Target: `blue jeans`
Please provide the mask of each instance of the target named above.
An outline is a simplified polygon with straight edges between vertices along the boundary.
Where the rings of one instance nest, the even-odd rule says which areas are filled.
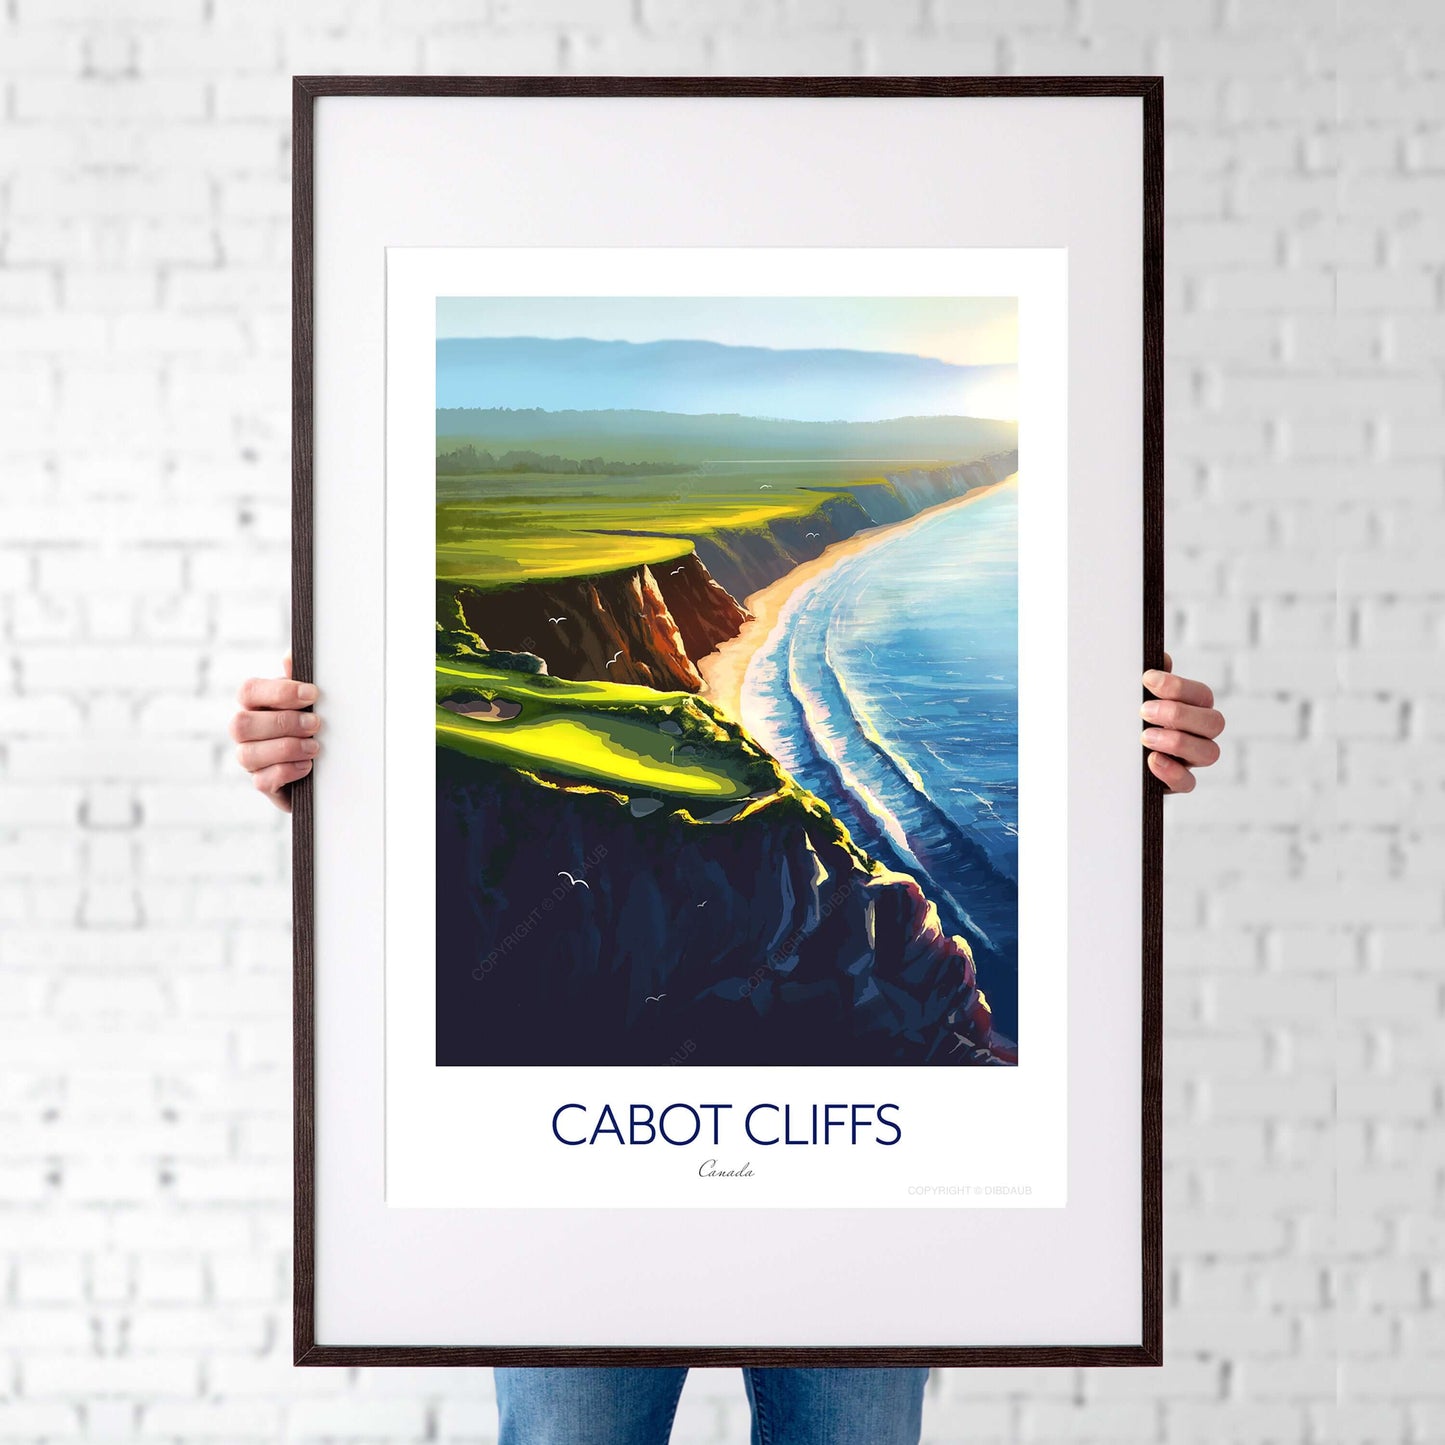
[[[501,1445],[667,1445],[687,1368],[612,1368],[496,1369]],[[752,1445],[918,1445],[926,1369],[750,1369],[743,1371],[753,1416]]]

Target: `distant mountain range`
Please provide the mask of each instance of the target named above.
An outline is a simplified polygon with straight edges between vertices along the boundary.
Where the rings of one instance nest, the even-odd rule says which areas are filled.
[[[1013,414],[1017,367],[1010,365],[964,366],[912,354],[841,349],[783,350],[691,340],[647,342],[511,337],[439,339],[436,352],[438,408],[541,408],[549,411],[624,409],[689,413],[727,413],[804,421],[874,421],[903,416],[1005,416]]]
[[[636,463],[658,460],[683,464],[784,459],[965,460],[1017,446],[1017,423],[964,416],[904,416],[868,422],[816,422],[715,414],[699,415],[643,410],[447,409],[435,413],[438,451],[453,452],[464,441],[493,451],[526,450],[574,459],[599,458]]]

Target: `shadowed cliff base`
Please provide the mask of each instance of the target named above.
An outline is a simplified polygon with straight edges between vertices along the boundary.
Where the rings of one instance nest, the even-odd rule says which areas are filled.
[[[442,748],[437,754],[437,1062],[441,1065],[662,1065],[682,1050],[690,1063],[724,1065],[1004,1064],[1015,1060],[1007,1041],[994,1039],[967,943],[945,932],[913,879],[868,864],[815,798],[786,787],[770,803],[720,824],[697,821],[692,811],[667,802],[638,814],[638,798],[594,789],[566,789]]]

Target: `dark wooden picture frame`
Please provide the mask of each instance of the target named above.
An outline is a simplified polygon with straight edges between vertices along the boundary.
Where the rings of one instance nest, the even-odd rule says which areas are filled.
[[[1119,1346],[817,1347],[329,1346],[317,1343],[315,1324],[315,952],[313,790],[309,776],[293,784],[294,1228],[293,1347],[295,1364],[311,1366],[478,1366],[1049,1367],[1152,1366],[1162,1364],[1162,787],[1144,765],[1141,751],[1142,840],[1141,1197],[1142,1317],[1139,1343]],[[292,650],[295,677],[313,679],[313,128],[315,100],[325,96],[412,97],[689,97],[708,98],[1135,97],[1142,103],[1142,169],[1143,625],[1141,669],[1164,666],[1163,428],[1163,82],[1159,77],[738,78],[620,78],[300,76],[293,78],[293,259]]]

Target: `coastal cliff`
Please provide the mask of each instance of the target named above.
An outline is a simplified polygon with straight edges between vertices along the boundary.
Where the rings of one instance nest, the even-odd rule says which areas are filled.
[[[775,582],[802,563],[816,558],[826,547],[873,526],[903,521],[921,511],[1004,479],[1018,469],[1017,449],[993,453],[970,462],[927,468],[912,468],[885,475],[878,480],[829,488],[833,494],[805,518],[781,518],[751,529],[722,529],[693,538],[697,555],[718,582],[736,597],[745,598]]]
[[[908,469],[886,475],[886,479],[908,506],[906,515],[940,503],[980,486],[990,485],[1006,478],[1018,470],[1018,453],[1015,449],[989,455],[967,463],[945,465],[933,468]]]
[[[641,566],[595,577],[556,580],[487,591],[446,584],[439,599],[439,612],[483,638],[488,648],[530,653],[543,657],[552,676],[637,684],[667,690],[699,691],[703,683],[692,659],[704,656],[737,632],[750,614],[712,578],[694,553],[658,567]]]
[[[453,583],[439,584],[438,615],[449,627],[460,621],[493,648],[543,657],[551,674],[572,679],[635,683],[662,689],[700,690],[703,682],[694,664],[736,634],[751,615],[740,600],[774,583],[830,546],[869,528],[906,519],[923,510],[999,481],[1018,469],[1018,452],[1010,449],[966,463],[902,470],[873,481],[832,489],[807,515],[776,518],[752,527],[713,529],[690,538],[693,550],[664,563],[628,568],[595,576],[536,581],[500,589]]]
[[[1009,1045],[995,1038],[967,942],[947,934],[914,879],[869,862],[819,802],[780,774],[776,792],[711,814],[656,798],[560,784],[441,749],[437,761],[437,1064],[661,1064],[680,1057],[695,1064],[994,1064],[1014,1061]]]

